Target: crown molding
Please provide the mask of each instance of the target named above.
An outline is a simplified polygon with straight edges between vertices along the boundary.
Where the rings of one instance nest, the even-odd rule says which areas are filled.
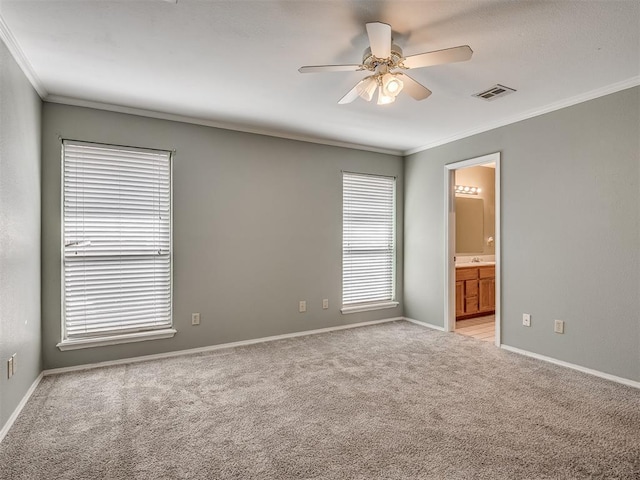
[[[162,112],[85,100],[69,97],[53,95],[47,95],[43,100],[53,103],[91,108],[146,117],[199,125],[298,141],[330,146],[346,148],[398,156],[407,156],[511,124],[578,104],[640,85],[640,75],[556,102],[503,119],[476,127],[422,146],[407,150],[400,150],[388,149],[303,135],[277,130],[203,119]]]
[[[0,37],[7,47],[9,51],[29,81],[40,97],[43,101],[47,97],[48,93],[42,84],[15,38],[1,15],[0,16]]]
[[[371,146],[320,138],[316,137],[296,134],[278,130],[204,119],[132,107],[91,101],[70,97],[55,95],[48,95],[44,100],[50,103],[90,108],[113,112],[191,124],[260,135],[323,145],[367,151],[398,156],[403,156],[402,150],[385,149]]]
[[[404,151],[402,155],[407,156],[481,133],[511,124],[558,110],[617,92],[640,85],[640,75],[628,79],[556,102],[497,121],[488,123],[469,130],[464,131],[449,137],[418,147]]]

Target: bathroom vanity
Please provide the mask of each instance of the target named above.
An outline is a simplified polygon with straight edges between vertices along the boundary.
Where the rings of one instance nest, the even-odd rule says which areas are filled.
[[[477,316],[490,315],[495,313],[495,264],[487,262],[482,262],[478,263],[468,263],[456,265],[456,319],[470,318]]]

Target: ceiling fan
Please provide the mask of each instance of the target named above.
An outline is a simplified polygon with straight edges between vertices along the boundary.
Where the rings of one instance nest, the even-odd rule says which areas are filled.
[[[367,70],[373,73],[363,79],[343,97],[339,100],[338,104],[345,104],[353,102],[356,98],[360,97],[367,101],[371,101],[376,90],[378,90],[377,104],[388,104],[394,102],[398,94],[403,90],[416,100],[423,100],[431,95],[431,91],[404,73],[395,70],[406,70],[469,60],[474,52],[466,45],[404,57],[400,47],[392,43],[392,33],[390,25],[378,22],[366,23],[366,28],[370,45],[364,52],[361,64],[306,66],[299,68],[300,73],[355,71]]]

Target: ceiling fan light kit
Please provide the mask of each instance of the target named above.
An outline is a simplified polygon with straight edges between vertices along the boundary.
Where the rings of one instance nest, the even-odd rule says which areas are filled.
[[[394,75],[390,73],[385,73],[379,75],[380,88],[383,93],[387,96],[395,97],[399,94],[403,87],[402,81]]]
[[[371,101],[377,88],[378,91],[377,105],[381,105],[393,103],[400,92],[404,91],[416,100],[422,100],[431,95],[431,91],[404,73],[393,71],[397,69],[406,70],[469,60],[473,53],[469,46],[461,46],[404,57],[402,50],[399,46],[392,43],[392,33],[390,25],[380,22],[366,23],[366,28],[369,39],[370,47],[365,50],[361,64],[339,65],[303,66],[298,70],[302,73],[352,71],[370,71],[374,74],[366,77],[353,87],[338,103],[344,104],[353,102],[356,98],[360,97],[367,101]]]
[[[393,96],[388,96],[383,93],[382,89],[378,88],[378,96],[377,103],[378,105],[382,105],[389,104],[395,102],[395,97]]]
[[[378,83],[373,75],[364,79],[364,80],[357,85],[357,91],[358,95],[367,101],[371,101],[375,92],[378,87]]]

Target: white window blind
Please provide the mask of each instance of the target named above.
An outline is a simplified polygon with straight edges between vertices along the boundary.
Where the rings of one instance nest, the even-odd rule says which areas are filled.
[[[102,337],[171,327],[171,154],[167,152],[67,141],[63,141],[63,214],[64,338],[69,340],[87,337]]]
[[[395,232],[394,226],[395,210],[395,178],[391,177],[358,174],[344,172],[343,177],[343,306],[392,301],[394,296]]]

